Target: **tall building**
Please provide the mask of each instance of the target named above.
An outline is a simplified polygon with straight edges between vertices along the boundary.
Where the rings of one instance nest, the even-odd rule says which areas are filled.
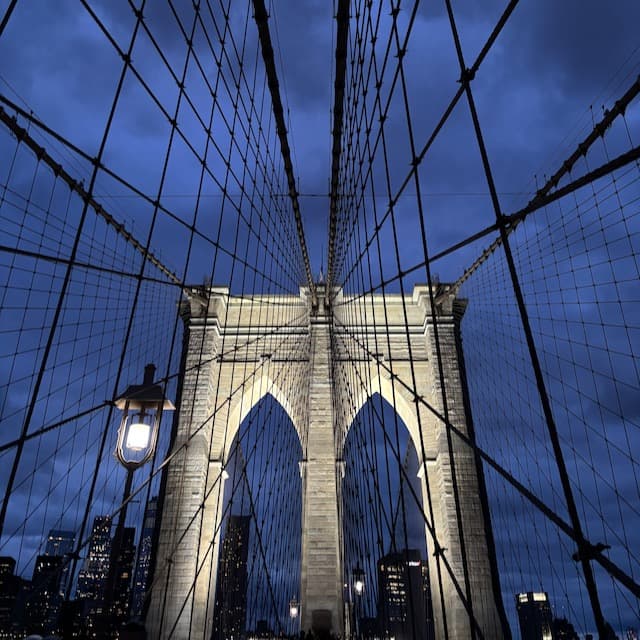
[[[79,639],[86,640],[91,637],[88,633],[87,623],[90,612],[91,601],[87,600],[69,600],[62,603],[60,618],[60,636],[66,640],[74,640]]]
[[[115,560],[116,564],[115,587],[113,597],[113,616],[118,623],[126,620],[129,616],[129,608],[131,593],[132,578],[135,555],[135,528],[131,527],[125,527],[123,531],[122,540],[119,554]]]
[[[244,636],[246,631],[247,587],[248,581],[247,566],[250,526],[251,516],[230,515],[228,520],[225,534],[222,545],[218,574],[218,583],[216,609],[214,624],[214,639],[235,640]]]
[[[573,625],[565,618],[554,618],[552,624],[554,640],[579,640],[579,637]]]
[[[134,577],[131,608],[131,617],[142,617],[143,615],[145,597],[148,589],[148,582],[156,520],[158,503],[158,497],[156,496],[150,499],[146,507],[144,521],[138,551],[138,555]]]
[[[83,567],[78,575],[76,595],[78,599],[84,599],[96,601],[96,603],[102,603],[105,593],[106,584],[109,572],[111,545],[111,519],[107,516],[97,516],[94,521],[87,556]]]
[[[64,556],[72,553],[74,549],[75,537],[75,533],[71,531],[52,529],[49,532],[45,549],[45,555],[50,556]]]
[[[45,551],[45,556],[56,556],[64,558],[58,586],[61,597],[64,599],[65,593],[69,580],[69,566],[68,557],[73,553],[75,542],[75,533],[71,531],[53,529],[49,531]]]
[[[43,634],[57,633],[61,605],[64,597],[60,594],[60,583],[63,570],[64,557],[56,555],[38,555],[35,563],[30,593],[26,602],[26,614],[30,631]]]
[[[21,581],[19,577],[15,575],[15,566],[16,562],[14,558],[6,556],[0,556],[0,638],[6,638],[13,637],[11,631],[14,620],[14,609],[17,597],[21,587]]]
[[[516,594],[516,606],[518,614],[521,637],[522,640],[553,640],[552,625],[552,614],[547,592],[528,592]]]
[[[378,615],[381,634],[386,637],[392,636],[399,640],[427,640],[434,637],[432,620],[428,620],[428,594],[425,590],[424,567],[419,551],[414,549],[406,549],[396,553],[391,553],[378,560],[379,611]]]

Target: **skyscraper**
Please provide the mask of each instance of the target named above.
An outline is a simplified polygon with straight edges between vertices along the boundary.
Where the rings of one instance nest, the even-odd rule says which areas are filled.
[[[14,558],[6,556],[0,556],[0,638],[9,637],[10,632],[13,620],[13,614],[17,596],[21,586],[21,579],[14,574],[16,562]]]
[[[53,529],[49,531],[44,555],[49,556],[57,556],[63,558],[62,567],[59,578],[58,585],[60,596],[64,599],[65,593],[69,579],[69,567],[68,556],[73,553],[75,541],[75,533],[71,531]]]
[[[232,515],[228,519],[225,535],[223,540],[218,573],[218,582],[216,614],[214,625],[214,635],[215,639],[235,640],[244,636],[246,624],[247,589],[247,568],[250,522],[250,516]]]
[[[115,587],[113,598],[113,605],[112,614],[117,622],[122,622],[128,619],[133,569],[135,554],[135,528],[131,527],[124,527],[119,555],[116,559],[116,564]]]
[[[50,556],[64,556],[73,552],[75,537],[75,533],[71,531],[52,529],[49,532],[45,549],[45,555]]]
[[[516,594],[516,603],[522,640],[552,640],[553,636],[552,631],[552,614],[547,592],[528,592]]]
[[[104,615],[106,589],[109,576],[111,545],[111,518],[107,516],[96,516],[94,520],[86,560],[78,576],[76,594],[77,599],[85,602],[81,609],[86,635],[91,638],[95,638],[102,626],[100,622]]]
[[[554,640],[579,640],[579,637],[572,624],[565,618],[554,618],[552,624]]]
[[[131,617],[142,617],[143,613],[145,596],[147,591],[154,533],[155,529],[158,501],[158,497],[156,496],[150,499],[146,507],[144,521],[139,545],[138,554],[134,578],[131,611]]]
[[[30,631],[45,634],[56,633],[58,629],[58,620],[63,597],[60,593],[60,583],[64,560],[63,556],[53,555],[39,555],[36,560],[32,580],[31,591],[26,602],[26,613]]]
[[[432,623],[427,623],[427,592],[425,591],[424,566],[418,550],[406,549],[396,553],[391,553],[378,560],[379,606],[379,620],[380,630],[384,636],[393,636],[398,640],[424,640],[433,638]]]
[[[87,599],[102,603],[109,571],[111,544],[111,519],[107,516],[97,516],[94,521],[87,556],[83,568],[79,573],[76,594],[78,599]]]

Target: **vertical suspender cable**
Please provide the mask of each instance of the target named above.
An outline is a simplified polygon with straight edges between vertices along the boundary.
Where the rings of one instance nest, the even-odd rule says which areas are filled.
[[[263,0],[253,0],[254,16],[257,25],[269,88],[272,99],[273,110],[288,184],[289,192],[295,218],[299,241],[304,263],[307,281],[311,294],[313,308],[318,306],[317,295],[313,279],[303,226],[293,168],[284,117],[284,112],[279,90],[279,84],[276,71],[273,48],[268,25],[268,14]]]

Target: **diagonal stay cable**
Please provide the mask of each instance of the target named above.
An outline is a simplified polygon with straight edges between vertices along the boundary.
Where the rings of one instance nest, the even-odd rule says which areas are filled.
[[[287,131],[284,119],[284,112],[279,90],[279,86],[274,59],[274,54],[268,24],[268,14],[263,0],[253,0],[254,16],[258,29],[265,69],[268,81],[269,90],[271,94],[273,110],[289,189],[289,196],[291,200],[297,228],[299,240],[305,266],[306,276],[311,293],[313,306],[317,307],[317,295],[313,279],[305,237],[291,157],[291,153],[287,137]]]
[[[379,353],[375,353],[344,324],[336,319],[337,327],[359,345],[360,350],[376,363],[379,368],[402,388],[410,394],[416,403],[421,405],[435,417],[449,428],[454,435],[473,450],[495,471],[566,534],[578,544],[587,548],[595,561],[599,563],[609,574],[627,588],[635,597],[640,597],[640,584],[634,580],[633,576],[627,574],[613,561],[603,554],[599,547],[577,531],[524,485],[479,445],[450,421],[447,421],[442,413],[422,396],[417,393],[410,383],[397,374],[384,360]]]
[[[544,195],[515,212],[504,215],[505,221],[505,227],[509,233],[523,220],[531,214],[593,182],[610,174],[640,159],[640,145],[601,165],[562,187]],[[404,277],[424,268],[427,263],[432,264],[489,235],[498,231],[499,223],[495,222],[453,244],[433,255],[428,260],[422,260],[405,268],[400,272],[379,280],[366,289],[359,292],[347,301],[339,301],[335,302],[336,307],[350,304],[388,286]],[[472,265],[475,270],[494,252],[501,242],[498,236],[482,253]],[[469,267],[451,287],[457,291],[471,275]]]
[[[509,216],[503,216],[504,230],[507,238],[529,214],[538,210],[550,203],[593,181],[606,174],[594,171],[562,188],[552,191],[563,177],[569,173],[579,158],[585,156],[594,142],[605,134],[616,118],[624,113],[626,109],[640,92],[640,75],[625,93],[593,128],[586,138],[579,143],[574,151],[561,165],[557,170],[537,192],[527,205],[517,212]],[[500,234],[465,271],[461,277],[454,283],[453,288],[457,291],[462,285],[493,252],[503,244],[503,238]],[[606,163],[602,167],[608,173],[625,164],[636,160],[638,156],[638,146],[614,160]],[[488,232],[498,229],[501,225],[497,222],[487,229]]]
[[[17,4],[17,0],[11,0],[9,5],[5,12],[1,22],[0,23],[0,36],[2,35],[6,27]]]
[[[132,245],[146,260],[155,266],[175,284],[181,285],[180,279],[154,255],[150,252],[125,228],[124,224],[119,222],[98,203],[92,193],[86,191],[82,183],[76,180],[39,145],[35,141],[24,128],[19,125],[16,118],[11,116],[0,106],[0,119],[16,137],[36,154],[37,158],[51,168],[55,175],[63,180],[71,190],[77,193],[87,205],[91,207],[99,217],[101,217]]]
[[[96,166],[108,176],[155,208],[161,211],[178,224],[187,228],[191,232],[215,248],[232,257],[232,253],[220,244],[219,238],[215,240],[193,226],[186,223],[181,217],[154,198],[147,194],[99,160],[80,148],[30,113],[26,111],[5,96],[0,93],[0,102],[18,114],[28,122],[34,125],[68,149],[92,165]],[[72,190],[82,197],[86,195],[84,191],[79,193],[78,188],[84,189],[82,182],[75,181],[75,183],[68,183]],[[224,191],[223,186],[208,168],[207,172],[219,188]],[[46,162],[54,172],[60,165],[54,160],[51,166],[45,157],[41,159]],[[240,218],[246,223],[242,210],[234,206]],[[194,153],[200,163],[204,161],[202,157]],[[38,150],[42,148],[34,141]],[[273,259],[277,260],[277,256],[272,253]],[[264,246],[264,239],[258,239]],[[250,226],[249,232],[254,233]],[[180,128],[175,129],[180,133]]]
[[[123,278],[132,278],[137,277],[137,274],[119,269],[101,266],[82,261],[71,261],[70,259],[41,252],[36,252],[0,244],[0,253],[7,253],[63,265],[69,265],[73,264],[76,268],[107,274]],[[148,282],[165,285],[176,286],[182,288],[182,284],[172,279],[171,283],[166,280],[149,276],[143,276],[142,280]]]
[[[76,260],[90,205],[89,198],[85,198],[75,232],[74,239],[70,254],[71,263],[67,266],[57,300],[46,343],[42,355],[38,372],[30,394],[30,399],[21,429],[21,440],[16,449],[5,493],[0,510],[0,536],[4,530],[7,512],[19,466],[21,462],[25,442],[24,438],[28,433],[35,410],[41,386],[45,376],[47,363],[54,347],[54,340],[62,314],[65,299],[70,286],[73,272],[73,264]],[[117,106],[121,98],[127,70],[126,62],[121,69],[118,82],[102,134],[96,162],[93,167],[89,184],[88,195],[92,194],[95,187],[99,171],[99,163],[102,159],[113,123]],[[139,24],[139,19],[134,26],[128,47],[128,56],[133,49],[138,32]],[[106,441],[106,434],[102,440],[102,449]],[[94,474],[94,484],[90,493],[91,497],[97,474]],[[86,524],[86,518],[82,526],[83,531]]]
[[[182,287],[182,281],[167,267],[128,232],[122,223],[106,211],[93,195],[88,194],[82,182],[76,180],[61,167],[30,135],[26,130],[18,125],[16,120],[0,107],[0,118],[20,141],[26,143],[29,149],[58,176],[64,179],[70,189],[84,200],[88,200],[90,207],[131,244],[151,263],[168,276],[174,284]],[[157,199],[146,194],[84,151],[79,148],[33,116],[16,105],[4,96],[0,95],[0,101],[14,110],[30,123],[35,125],[69,149],[101,170],[148,203],[157,208],[177,223],[188,228],[195,235],[230,257],[233,257],[231,252],[220,243],[219,239],[211,238],[191,225],[186,224],[176,213],[170,210]],[[252,268],[245,259],[242,264]],[[240,218],[242,213],[238,211]],[[272,254],[275,261],[276,256]]]
[[[422,148],[412,163],[411,167],[387,205],[384,213],[379,219],[373,232],[364,246],[356,262],[360,261],[373,243],[396,205],[409,185],[414,179],[414,174],[436,141],[464,93],[464,86],[460,84]],[[494,44],[516,6],[519,0],[511,0],[501,16],[470,69],[469,73],[475,75]],[[387,118],[394,86],[397,80],[399,67],[396,67],[396,72],[392,79],[388,98],[381,117]],[[371,148],[371,158],[375,155],[380,140],[382,127],[380,127]],[[364,176],[364,181],[368,180],[373,165],[370,164]],[[355,266],[342,279],[343,283],[348,281]],[[371,129],[373,120],[367,122],[367,128]],[[379,75],[384,76],[384,70]],[[405,41],[403,48],[407,46]],[[378,95],[377,100],[381,100]]]

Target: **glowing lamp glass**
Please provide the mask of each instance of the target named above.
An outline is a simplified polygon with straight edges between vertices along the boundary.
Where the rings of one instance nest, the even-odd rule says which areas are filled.
[[[361,595],[364,589],[364,584],[363,580],[359,578],[355,580],[354,587],[355,590],[358,595]]]
[[[133,451],[143,451],[149,446],[151,433],[151,426],[140,421],[136,421],[129,425],[125,445],[126,449]]]
[[[289,606],[289,614],[291,618],[297,618],[299,614],[299,606],[297,600],[294,599],[290,601]]]

